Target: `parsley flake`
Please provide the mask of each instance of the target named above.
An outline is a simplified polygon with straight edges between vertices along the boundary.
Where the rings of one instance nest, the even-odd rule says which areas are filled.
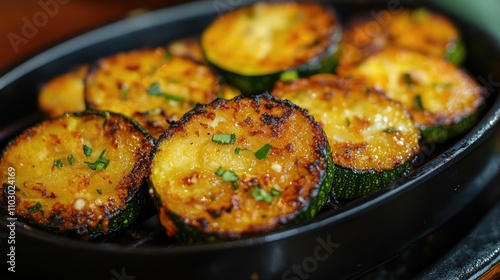
[[[290,82],[295,80],[299,78],[298,72],[295,70],[286,70],[280,74],[280,80],[286,82]]]
[[[74,158],[73,154],[69,154],[71,155],[68,155],[67,160],[70,165],[73,165],[74,161]]]
[[[94,162],[85,162],[91,169],[99,171],[102,170],[106,169],[110,161],[109,159],[105,159],[104,157],[106,152],[106,150],[103,150],[96,161]]]
[[[233,187],[233,189],[237,190],[238,188],[237,180],[240,178],[236,175],[236,173],[230,170],[223,170],[222,167],[219,167],[215,172],[215,174],[221,177],[223,182],[231,182]]]
[[[424,109],[424,108],[421,96],[420,95],[416,95],[414,98],[413,107],[415,110],[419,110],[423,111]]]
[[[241,151],[246,151],[249,149],[245,148],[237,147],[237,149],[236,147],[234,151],[235,153],[236,154],[240,154]]]

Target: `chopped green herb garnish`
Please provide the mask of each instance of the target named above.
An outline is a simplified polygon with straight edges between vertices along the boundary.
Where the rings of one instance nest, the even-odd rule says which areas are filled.
[[[263,189],[257,186],[254,186],[250,191],[251,194],[256,201],[263,201],[268,203],[272,203],[273,199],[271,195],[270,195]]]
[[[158,83],[156,82],[155,82],[147,89],[147,93],[150,95],[155,96],[160,96],[173,101],[180,102],[184,101],[184,98],[182,97],[169,94],[165,93],[162,91],[161,90]]]
[[[69,154],[71,155],[68,155],[67,160],[70,165],[73,165],[74,161],[74,158],[73,154]]]
[[[267,157],[272,146],[269,144],[264,144],[259,150],[254,153],[255,157],[260,160],[261,159],[265,159]]]
[[[237,147],[234,152],[237,154],[238,154],[242,151],[247,151],[248,149],[247,148],[243,148]]]
[[[388,133],[399,133],[400,131],[400,130],[393,128],[386,128],[388,129],[384,129],[383,132]]]
[[[280,76],[280,80],[286,82],[294,81],[295,80],[299,78],[298,72],[295,70],[287,70],[283,72],[282,72]]]
[[[281,196],[282,193],[283,192],[275,187],[273,187],[270,191],[271,196]]]
[[[155,82],[150,85],[151,86],[147,89],[147,93],[150,95],[157,96],[162,96],[160,95],[164,94],[161,90],[158,82]]]
[[[83,147],[83,151],[86,156],[91,156],[92,152],[92,149],[86,145],[84,143]]]
[[[40,202],[36,202],[35,204],[27,208],[29,214],[32,214],[36,212],[41,210],[42,208],[42,206]]]
[[[412,11],[411,16],[412,20],[418,23],[422,23],[430,18],[431,14],[430,13],[427,9],[423,8],[419,8]]]
[[[104,158],[106,151],[107,150],[103,150],[96,161],[94,162],[85,162],[91,169],[99,171],[102,170],[106,169],[110,161],[110,160]]]
[[[96,189],[97,192],[100,196],[102,193],[101,189]]]
[[[414,83],[414,81],[413,81],[410,73],[404,73],[403,76],[403,78],[405,82],[408,86],[412,86]]]
[[[420,95],[416,95],[414,98],[413,107],[414,109],[419,110],[424,110],[424,108],[422,100]]]
[[[346,119],[346,123],[347,127],[350,127],[351,122],[350,121],[348,117],[344,118]]]
[[[235,142],[236,136],[233,132],[232,134],[214,134],[212,137],[212,141],[219,144],[232,144]]]
[[[64,164],[63,164],[62,160],[58,159],[57,159],[55,160],[54,161],[54,165],[59,168],[62,168]]]

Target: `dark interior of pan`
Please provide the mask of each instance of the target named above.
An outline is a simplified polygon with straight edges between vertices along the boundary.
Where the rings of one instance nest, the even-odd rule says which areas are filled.
[[[227,242],[198,245],[181,245],[167,238],[153,210],[148,209],[137,224],[116,236],[97,242],[76,240],[41,231],[18,222],[15,228],[15,273],[8,273],[8,277],[46,277],[52,279],[153,279],[158,275],[166,279],[339,279],[355,277],[396,256],[450,220],[464,212],[481,214],[498,196],[500,189],[495,183],[500,169],[500,99],[498,95],[500,76],[500,44],[475,26],[449,15],[461,28],[468,53],[464,66],[488,91],[487,107],[476,126],[467,134],[443,144],[424,144],[419,163],[414,172],[382,191],[358,200],[342,205],[330,202],[318,216],[311,221],[262,236]],[[0,78],[0,140],[2,146],[22,129],[39,120],[36,95],[40,85],[49,79],[77,66],[117,52],[142,47],[163,45],[176,38],[199,34],[208,23],[224,11],[246,3],[241,1],[200,1],[150,12],[102,27],[59,44],[29,59]],[[359,11],[375,11],[380,8],[400,9],[407,1],[378,1],[369,5],[363,1],[332,1],[327,4],[332,5],[342,20]],[[4,259],[11,245],[2,241],[0,247]],[[3,214],[0,220],[3,231],[10,222]],[[2,273],[6,272],[6,261],[2,261]],[[407,2],[416,5],[418,1]]]

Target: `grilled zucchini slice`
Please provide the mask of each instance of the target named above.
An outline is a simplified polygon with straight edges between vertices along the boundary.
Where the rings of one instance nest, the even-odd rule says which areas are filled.
[[[249,96],[239,96],[231,100],[219,99],[208,105],[199,105],[170,127],[158,142],[153,152],[150,170],[150,192],[157,206],[161,222],[169,236],[174,236],[182,242],[206,242],[243,237],[274,230],[289,223],[304,221],[314,216],[323,206],[330,191],[332,178],[332,167],[327,138],[320,126],[302,109],[286,101],[279,100],[267,94]]]
[[[259,2],[226,13],[214,20],[203,32],[201,38],[201,48],[206,61],[223,76],[226,82],[236,87],[245,95],[259,94],[272,89],[273,84],[284,73],[294,73],[294,75],[304,76],[317,73],[334,71],[337,59],[338,43],[341,36],[341,29],[336,16],[332,10],[317,3],[282,2],[276,3]]]
[[[359,198],[386,187],[392,182],[403,175],[411,166],[411,162],[419,150],[419,133],[407,111],[399,104],[370,88],[360,81],[350,78],[341,78],[331,74],[322,74],[287,82],[279,81],[271,94],[282,99],[286,99],[299,106],[308,110],[326,132],[332,151],[332,157],[334,165],[334,175],[333,194],[340,200],[351,200]]]
[[[17,137],[5,148],[0,163],[1,170],[13,170],[15,179],[10,178],[3,171],[0,175],[3,190],[0,200],[2,210],[12,212],[20,220],[49,231],[82,239],[93,239],[111,234],[132,224],[140,213],[142,207],[147,200],[147,187],[141,183],[147,174],[148,157],[154,145],[153,140],[135,121],[117,114],[104,112],[85,111],[71,114],[67,113],[57,118],[46,120],[26,130]],[[15,207],[8,202],[15,199]]]
[[[401,48],[420,52],[424,54],[445,58],[458,65],[462,63],[466,55],[466,49],[459,28],[447,17],[437,12],[422,8],[406,9],[396,12],[382,9],[374,14],[373,10],[370,14],[354,16],[346,25],[341,44],[342,53],[340,55],[338,71],[342,72],[346,68],[353,67],[371,55],[388,47]]]
[[[44,84],[41,89],[38,96],[38,104],[39,108],[45,117],[52,118],[59,116],[66,112],[76,112],[85,110],[84,93],[84,79],[88,70],[88,65],[82,65],[74,70],[55,77]]]
[[[170,121],[178,120],[186,112],[193,108],[196,103],[209,103],[216,98],[220,88],[218,76],[207,66],[187,58],[170,54],[163,48],[154,48],[128,51],[116,54],[102,59],[95,64],[86,79],[86,85],[85,98],[88,108],[96,110],[112,111],[126,115],[138,120],[141,125],[145,127],[155,139],[169,126]]]
[[[386,93],[389,97],[402,103],[412,114],[415,124],[421,131],[422,135],[430,141],[441,142],[464,133],[472,127],[476,121],[485,99],[485,90],[463,69],[441,58],[423,55],[417,52],[398,49],[387,49],[368,58],[352,71],[350,75],[364,79],[369,84]]]

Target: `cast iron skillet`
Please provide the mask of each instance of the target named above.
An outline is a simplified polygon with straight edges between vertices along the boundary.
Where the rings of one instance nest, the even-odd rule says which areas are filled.
[[[460,213],[472,211],[480,214],[492,204],[500,192],[500,188],[493,183],[500,170],[500,100],[498,96],[500,76],[500,45],[484,32],[468,23],[449,15],[462,30],[468,52],[465,68],[486,88],[489,94],[486,108],[478,124],[466,135],[438,145],[425,143],[414,172],[382,191],[344,205],[332,203],[312,221],[259,237],[215,244],[197,245],[180,245],[166,238],[154,214],[143,217],[141,223],[119,236],[98,242],[89,242],[71,239],[40,231],[17,221],[15,231],[15,273],[8,272],[6,261],[2,261],[2,274],[9,278],[42,277],[53,279],[156,279],[156,275],[168,279],[339,279],[355,277],[398,255]],[[83,63],[88,63],[104,56],[141,47],[163,45],[176,38],[198,34],[221,12],[247,2],[222,0],[194,2],[150,12],[102,27],[62,43],[35,56],[16,67],[0,78],[0,143],[2,147],[22,129],[40,119],[36,103],[36,95],[40,85],[49,79]],[[382,8],[400,8],[404,1],[378,1],[374,4],[344,1],[330,1],[343,21],[354,12]],[[1,239],[1,256],[5,258],[11,245]],[[9,222],[3,214],[0,220],[4,231]]]

